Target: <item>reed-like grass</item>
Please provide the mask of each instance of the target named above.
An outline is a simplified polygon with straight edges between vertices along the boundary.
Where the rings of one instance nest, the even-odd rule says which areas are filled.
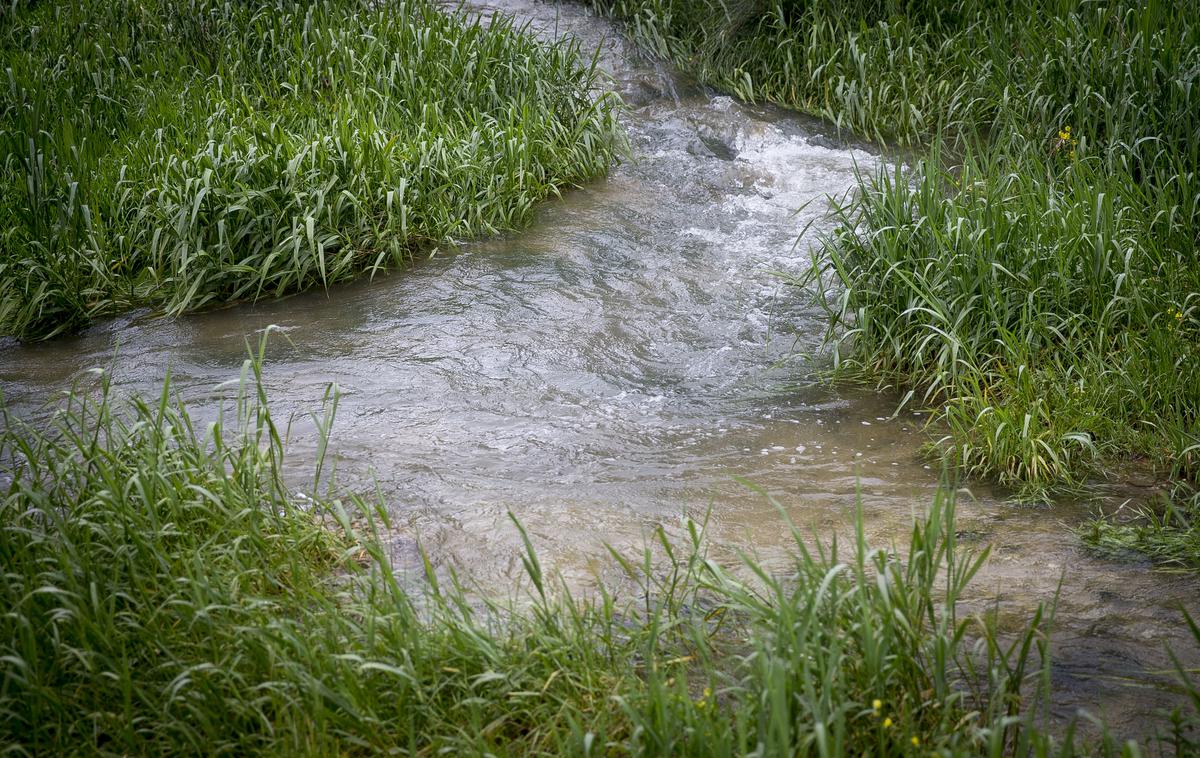
[[[388,519],[384,509],[314,483],[302,497],[282,484],[283,438],[264,397],[257,358],[247,362],[241,392],[214,421],[201,425],[174,395],[168,379],[158,398],[119,398],[104,379],[63,399],[52,423],[37,430],[6,414],[0,437],[5,489],[0,505],[0,738],[7,754],[418,754],[893,755],[1068,754],[1075,742],[1069,729],[1057,744],[1046,734],[1039,705],[1048,685],[1049,619],[1041,612],[999,636],[994,615],[959,616],[958,602],[987,552],[969,554],[956,545],[953,498],[941,496],[917,519],[904,550],[872,549],[859,528],[852,544],[819,546],[798,534],[791,568],[772,574],[748,558],[741,566],[722,566],[706,557],[703,524],[693,524],[682,543],[662,537],[640,557],[615,555],[628,579],[574,599],[543,567],[527,538],[528,597],[516,606],[486,600],[430,569],[423,584],[400,584],[375,533]],[[1183,707],[1162,732],[1177,748],[1196,738],[1196,714]],[[1089,749],[1114,756],[1123,748],[1103,735]],[[329,433],[337,392],[316,426]]]
[[[952,434],[947,449],[968,472],[989,475],[1032,493],[1075,485],[1132,455],[1184,478],[1194,477],[1195,424],[1200,405],[1200,353],[1193,349],[1200,334],[1200,271],[1187,240],[1200,229],[1200,185],[1188,174],[1163,175],[1150,189],[1102,158],[1071,159],[1049,169],[1032,145],[1016,155],[968,155],[958,167],[944,168],[935,156],[910,170],[876,176],[843,211],[843,225],[826,250],[828,262],[818,261],[843,287],[835,300],[827,300],[842,369],[914,390],[923,403],[942,402]]]
[[[1153,134],[1175,155],[1188,156],[1194,163],[1200,152],[1193,113],[1199,95],[1194,88],[1198,33],[1190,4],[1179,2],[1097,2],[1093,0],[967,0],[951,4],[930,0],[591,0],[592,5],[622,20],[630,34],[648,50],[672,60],[704,81],[749,101],[766,100],[825,118],[857,135],[884,143],[923,145],[937,135],[947,140],[1016,125],[1035,139],[1049,138],[1066,123],[1074,123],[1091,142],[1109,143],[1127,139],[1131,130]]]
[[[920,403],[942,410],[934,417],[951,431],[938,447],[970,473],[999,479],[1024,498],[1042,498],[1124,469],[1150,469],[1179,484],[1181,514],[1197,488],[1200,441],[1200,266],[1200,21],[1189,4],[1036,0],[953,3],[865,1],[847,3],[698,0],[601,0],[648,49],[670,58],[707,81],[749,100],[764,99],[817,114],[865,138],[915,147],[923,159],[862,178],[856,194],[838,208],[842,224],[815,259],[812,276],[830,317],[830,337],[841,377],[896,386]],[[1200,555],[1186,538],[1149,554],[1200,569]],[[1167,535],[1173,529],[1147,529],[1142,536]]]
[[[611,98],[599,90],[595,63],[568,41],[544,45],[503,17],[486,24],[425,1],[321,0],[83,0],[13,1],[0,7],[0,68],[3,72],[0,124],[0,333],[34,340],[77,329],[97,317],[144,305],[174,314],[231,301],[280,295],[405,263],[433,245],[520,225],[538,200],[605,172],[620,142]]]
[[[1157,502],[1136,507],[1129,511],[1124,508],[1103,518],[1098,517],[1089,521],[1078,529],[1080,537],[1097,552],[1118,557],[1125,557],[1131,554],[1145,556],[1162,565],[1165,570],[1193,571],[1197,569],[1197,558],[1200,554],[1200,493],[1186,492],[1181,496],[1163,497]]]

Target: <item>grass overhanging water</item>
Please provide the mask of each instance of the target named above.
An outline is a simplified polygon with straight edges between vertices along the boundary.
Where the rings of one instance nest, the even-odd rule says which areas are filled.
[[[1200,221],[1200,23],[1190,3],[1074,0],[975,0],[963,3],[863,0],[848,3],[741,0],[594,0],[593,4],[620,18],[644,48],[747,100],[768,100],[829,119],[847,131],[884,143],[914,147],[925,157],[862,178],[856,193],[837,208],[840,225],[814,257],[813,274],[798,284],[815,287],[827,312],[839,376],[899,388],[950,428],[938,449],[965,472],[998,480],[1026,500],[1079,490],[1092,480],[1146,470],[1172,484],[1169,509],[1148,511],[1135,525],[1098,522],[1082,532],[1091,544],[1109,550],[1118,542],[1175,567],[1200,569]]]
[[[1041,610],[1015,635],[1000,636],[993,616],[959,617],[958,602],[984,557],[956,545],[953,497],[944,493],[917,520],[904,550],[871,549],[859,528],[851,545],[816,544],[797,533],[795,563],[782,573],[709,561],[701,523],[680,544],[663,537],[642,556],[613,555],[628,580],[578,599],[546,573],[526,539],[527,605],[489,601],[430,568],[416,587],[397,578],[376,530],[389,528],[383,505],[314,484],[304,498],[283,483],[284,438],[262,390],[261,355],[246,362],[241,393],[212,424],[197,421],[165,382],[158,398],[119,398],[106,381],[68,395],[49,426],[34,428],[5,413],[0,437],[0,742],[14,754],[491,752],[886,755],[1138,754],[1104,733],[1082,746],[1071,728],[1053,738],[1041,710],[1049,689],[1050,619]],[[1197,355],[1196,226],[1195,23],[1174,5],[869,3],[839,5],[618,0],[642,42],[746,99],[765,98],[817,113],[870,138],[925,145],[929,160],[866,180],[815,275],[838,281],[842,299],[827,301],[842,375],[909,387],[921,402],[944,404],[948,455],[971,472],[998,477],[1030,496],[1079,484],[1120,459],[1136,458],[1172,473],[1180,488],[1168,509],[1129,526],[1097,521],[1088,537],[1105,550],[1134,545],[1164,561],[1190,566],[1196,558]],[[518,224],[538,198],[604,171],[618,142],[611,100],[595,92],[595,68],[567,43],[543,48],[502,20],[487,27],[441,13],[427,2],[13,2],[0,10],[8,91],[0,116],[7,157],[0,178],[0,331],[30,339],[62,334],[100,316],[143,305],[178,312],[234,300],[282,294],[403,262],[422,246]],[[1200,751],[1200,685],[1179,665],[1182,702],[1147,748]],[[336,405],[335,389],[316,428],[328,433]]]
[[[401,265],[443,243],[521,225],[539,199],[604,173],[622,144],[613,98],[600,88],[596,64],[571,41],[544,44],[503,16],[486,23],[423,0],[253,0],[86,0],[82,2],[7,0],[0,7],[0,147],[0,333],[32,341],[77,330],[94,319],[143,306],[173,314],[241,300],[274,297]]]
[[[642,556],[615,556],[628,581],[576,598],[543,569],[527,536],[524,560],[529,592],[521,607],[486,599],[429,567],[420,586],[398,580],[378,533],[389,525],[381,505],[321,487],[320,473],[304,497],[283,485],[284,434],[271,415],[261,380],[261,353],[245,363],[241,391],[210,424],[199,423],[175,396],[169,377],[156,398],[119,398],[102,373],[97,385],[65,396],[49,426],[36,429],[5,413],[0,446],[7,482],[0,506],[0,660],[0,738],[8,752],[264,754],[469,753],[871,755],[1139,754],[1103,733],[1090,745],[1077,744],[1071,726],[1057,741],[1048,734],[1041,707],[1049,685],[1050,617],[1041,609],[1018,632],[1000,636],[993,615],[961,617],[957,603],[986,555],[956,545],[953,495],[943,493],[917,518],[904,550],[872,549],[859,526],[851,545],[814,543],[797,533],[794,564],[773,574],[747,557],[740,567],[720,565],[706,557],[704,524],[691,523],[682,544],[661,534]],[[1200,749],[1200,685],[1179,669],[1189,700],[1163,726],[1161,748]],[[334,421],[336,387],[314,425],[325,440]]]

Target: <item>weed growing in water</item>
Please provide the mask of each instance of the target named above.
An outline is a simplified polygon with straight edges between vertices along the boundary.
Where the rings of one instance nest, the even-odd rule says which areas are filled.
[[[1136,508],[1132,514],[1121,513],[1103,518],[1095,518],[1079,528],[1078,532],[1083,541],[1098,552],[1120,557],[1133,553],[1149,557],[1167,570],[1195,570],[1200,567],[1200,494],[1164,498],[1161,504]]]

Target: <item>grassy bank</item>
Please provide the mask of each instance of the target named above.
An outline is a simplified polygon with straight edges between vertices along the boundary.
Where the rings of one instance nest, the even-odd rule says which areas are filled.
[[[95,390],[72,393],[43,432],[5,415],[0,450],[6,486],[0,502],[0,661],[0,742],[9,753],[203,753],[342,754],[379,752],[733,754],[885,754],[1050,752],[1058,749],[1039,725],[1038,697],[1045,692],[1049,644],[1043,612],[1003,643],[991,619],[956,616],[956,603],[987,553],[963,553],[955,544],[954,501],[940,499],[915,523],[904,554],[869,548],[860,530],[852,545],[814,550],[799,534],[792,569],[776,575],[748,562],[736,573],[705,559],[703,525],[694,523],[683,546],[663,539],[642,557],[616,557],[629,576],[625,583],[575,599],[543,570],[527,540],[528,603],[516,609],[475,596],[431,571],[420,589],[403,589],[374,533],[387,513],[354,497],[335,498],[314,481],[306,498],[282,486],[283,444],[252,361],[247,360],[241,392],[215,422],[199,426],[166,383],[159,397],[119,399],[102,377]],[[1179,747],[1195,746],[1200,693],[1189,684],[1194,703],[1180,710],[1174,735],[1164,721],[1164,737]],[[318,426],[328,433],[337,403],[333,395]],[[1114,754],[1120,747],[1104,739],[1091,747]]]
[[[856,543],[813,553],[799,535],[792,569],[778,576],[747,563],[749,584],[705,558],[702,526],[682,545],[664,541],[644,558],[622,558],[629,582],[574,600],[543,571],[531,544],[525,558],[532,602],[518,610],[486,603],[431,573],[423,590],[401,587],[369,525],[386,522],[386,513],[353,497],[299,497],[281,483],[282,442],[257,379],[259,362],[248,361],[243,391],[216,423],[201,426],[173,396],[168,382],[158,398],[121,400],[106,385],[68,397],[44,432],[5,416],[0,448],[7,483],[0,507],[0,742],[8,753],[207,754],[528,753],[747,754],[890,755],[1048,753],[1057,749],[1039,726],[1036,704],[1046,685],[1047,620],[1041,615],[1003,644],[987,618],[959,618],[954,605],[986,554],[966,555],[955,544],[954,503],[940,498],[915,524],[904,556]],[[1200,693],[1191,685],[1192,704],[1179,709],[1175,746],[1195,745]],[[1114,754],[1121,747],[1104,740],[1093,749]],[[329,430],[334,404],[318,426]]]
[[[824,299],[841,376],[901,388],[916,402],[937,408],[951,432],[939,448],[970,474],[994,477],[1028,499],[1078,488],[1092,478],[1148,469],[1177,484],[1167,530],[1142,529],[1140,546],[1162,561],[1200,569],[1200,508],[1194,496],[1200,472],[1200,154],[1200,24],[1189,4],[1023,0],[953,4],[914,2],[811,3],[698,0],[603,0],[597,4],[622,18],[643,45],[712,83],[749,100],[768,100],[822,116],[861,136],[915,147],[924,159],[863,178],[857,194],[839,209],[842,224],[815,261],[812,279],[837,296]]]
[[[238,300],[271,297],[406,263],[414,253],[437,243],[519,225],[538,199],[605,172],[619,139],[610,98],[597,96],[594,66],[568,42],[545,46],[503,19],[485,26],[439,10],[428,0],[377,3],[370,0],[254,0],[106,0],[15,2],[0,7],[2,89],[0,127],[0,334],[36,340],[79,328],[95,318],[142,305],[175,313]]]

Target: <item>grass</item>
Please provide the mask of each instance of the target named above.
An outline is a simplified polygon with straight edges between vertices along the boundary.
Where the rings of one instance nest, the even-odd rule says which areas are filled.
[[[1200,234],[1200,25],[1187,3],[1020,0],[953,4],[872,0],[847,3],[723,2],[716,0],[599,0],[596,4],[624,19],[633,37],[707,81],[749,100],[768,100],[821,116],[863,137],[917,149],[922,158],[862,177],[856,193],[837,207],[839,223],[802,285],[814,284],[828,316],[837,372],[841,378],[897,387],[912,401],[938,410],[934,420],[950,430],[937,447],[965,472],[998,480],[1023,499],[1043,499],[1129,469],[1147,469],[1177,484],[1176,514],[1186,512],[1200,482],[1200,267],[1195,254]],[[1161,518],[1140,533],[1150,555],[1200,569],[1194,538],[1168,548],[1159,540],[1195,519]]]
[[[1010,636],[998,635],[995,616],[959,617],[956,604],[987,553],[966,553],[955,543],[954,500],[943,495],[917,518],[904,551],[868,547],[860,525],[852,544],[818,546],[798,534],[792,568],[771,574],[747,558],[739,569],[707,559],[703,524],[691,524],[682,545],[662,537],[641,556],[615,556],[628,579],[576,599],[543,568],[526,537],[527,598],[518,606],[483,599],[430,569],[419,588],[400,584],[375,533],[388,519],[381,506],[313,484],[304,497],[282,485],[283,437],[261,388],[261,353],[246,362],[241,390],[211,424],[198,423],[165,382],[157,398],[118,398],[101,374],[97,387],[66,396],[50,425],[37,430],[6,413],[0,443],[7,484],[0,506],[0,741],[8,754],[187,754],[550,753],[899,755],[1068,754],[1076,742],[1071,730],[1057,743],[1044,731],[1039,703],[1048,690],[1049,618],[1042,610]],[[1197,744],[1200,694],[1180,668],[1193,705],[1180,708],[1162,734],[1180,750]],[[1112,756],[1131,749],[1104,735],[1087,748]],[[327,435],[337,406],[334,389],[318,426]]]
[[[1004,636],[994,615],[960,616],[959,601],[986,556],[957,546],[953,498],[943,494],[917,517],[904,549],[872,549],[859,525],[851,545],[814,544],[796,532],[794,564],[775,574],[752,561],[725,567],[706,557],[704,524],[691,524],[682,545],[663,536],[641,556],[612,555],[628,579],[576,598],[544,569],[526,537],[528,596],[515,605],[483,598],[429,567],[421,587],[400,583],[378,535],[389,521],[383,505],[328,489],[318,474],[305,494],[284,485],[285,439],[261,386],[261,351],[246,362],[239,394],[213,421],[202,422],[176,398],[168,377],[156,398],[118,398],[105,377],[65,397],[48,425],[34,427],[5,412],[0,444],[0,742],[9,754],[201,754],[548,753],[906,755],[1139,754],[1106,734],[1080,745],[1071,726],[1055,740],[1045,722],[1052,615],[1043,609]],[[595,70],[568,45],[541,47],[508,25],[476,26],[419,2],[43,2],[6,4],[0,22],[9,92],[0,119],[6,154],[0,190],[0,325],[24,339],[51,336],[132,306],[178,312],[243,298],[272,296],[404,262],[421,245],[518,224],[537,199],[604,170],[616,139],[611,102],[594,98]],[[1195,357],[1186,349],[1198,313],[1190,248],[1196,221],[1189,87],[1191,21],[1168,6],[1037,19],[972,7],[952,13],[911,5],[917,24],[894,23],[900,6],[854,6],[811,34],[813,49],[840,50],[807,108],[842,107],[846,126],[902,140],[945,134],[960,162],[935,159],[866,184],[832,245],[830,273],[844,283],[844,299],[829,304],[844,371],[899,384],[945,405],[956,461],[1031,489],[1079,481],[1115,455],[1138,455],[1195,482]],[[716,37],[658,35],[668,55],[696,54],[723,72],[740,44],[782,61],[756,41],[769,31],[802,29],[827,7],[745,6]],[[1009,54],[1013,95],[939,82],[965,71],[963,40],[992,41],[989,65]],[[1036,54],[1063,23],[1076,30],[1088,76],[1046,69],[1038,91],[1020,90],[1022,65],[1063,60]],[[1200,685],[1179,665],[1181,704],[1161,728],[1162,749],[1200,750]],[[874,67],[892,53],[916,61],[900,98]],[[1068,115],[1078,136],[1046,136],[1011,115],[1028,104],[1056,130]],[[337,408],[334,389],[317,427],[327,435]],[[1005,52],[995,40],[1024,39],[1035,54]],[[1085,113],[1055,111],[1053,98],[1066,92]],[[999,23],[1018,25],[1029,37],[994,37]],[[745,97],[766,79],[739,72]],[[1072,80],[1125,92],[1071,90]],[[640,16],[645,39],[660,27]]]
[[[13,0],[0,7],[2,95],[0,105],[0,334],[38,340],[81,328],[94,319],[141,306],[175,314],[229,302],[281,295],[404,264],[440,243],[514,227],[526,221],[537,201],[605,172],[621,142],[612,99],[599,91],[595,63],[568,41],[545,45],[503,18],[485,24],[419,0],[379,3],[372,0],[183,0]]]
[[[1196,556],[1200,555],[1200,495],[1194,494],[1173,498],[1165,497],[1160,504],[1133,508],[1131,513],[1120,512],[1105,518],[1096,518],[1083,525],[1078,531],[1083,541],[1098,552],[1120,557],[1132,554],[1147,557],[1169,570],[1187,571],[1196,569]]]

